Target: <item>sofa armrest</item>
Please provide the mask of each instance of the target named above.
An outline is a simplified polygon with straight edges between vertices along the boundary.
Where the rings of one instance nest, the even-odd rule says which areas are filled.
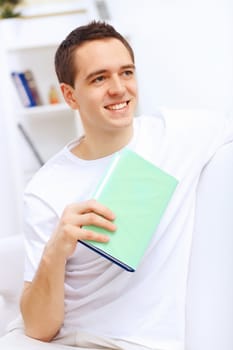
[[[209,163],[201,176],[197,197],[196,216],[191,255],[187,295],[186,350],[195,350],[199,349],[212,350],[218,350],[220,349],[229,350],[233,349],[233,334],[232,330],[233,320],[233,142],[220,148]]]
[[[23,284],[24,257],[23,240],[23,235],[12,235],[12,236],[0,238],[0,316],[0,334],[1,336],[4,332],[8,323],[15,318],[19,311],[19,299],[21,292]]]

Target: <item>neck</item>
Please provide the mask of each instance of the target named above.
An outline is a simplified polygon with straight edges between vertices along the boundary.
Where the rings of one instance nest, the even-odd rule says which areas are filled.
[[[82,159],[88,160],[92,160],[104,157],[114,153],[126,146],[130,141],[133,135],[133,126],[131,125],[118,133],[110,133],[108,132],[104,135],[92,137],[87,134],[85,134],[83,138],[79,144],[72,150],[72,153]]]

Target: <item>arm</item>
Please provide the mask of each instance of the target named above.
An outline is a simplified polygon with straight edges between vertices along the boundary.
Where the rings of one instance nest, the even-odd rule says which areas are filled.
[[[233,276],[232,272],[233,260],[232,250],[233,244],[233,218],[232,214],[233,202],[233,141],[227,145],[221,147],[207,165],[203,171],[200,179],[197,194],[197,204],[195,214],[195,224],[189,266],[189,276],[187,286],[186,313],[186,340],[185,349],[192,350],[200,349],[211,350],[225,349],[226,350],[233,349],[233,335],[232,331],[233,317]]]
[[[66,261],[73,253],[76,247],[78,240],[93,240],[101,242],[107,242],[109,238],[105,235],[96,233],[82,228],[85,225],[94,225],[106,228],[110,231],[115,231],[115,225],[110,221],[114,220],[114,214],[108,209],[94,200],[91,200],[80,204],[74,204],[69,206],[65,209],[57,226],[50,239],[46,245],[36,274],[32,282],[26,282],[22,293],[20,306],[25,325],[25,331],[28,336],[44,341],[50,341],[56,334],[59,330],[64,320],[64,281]]]

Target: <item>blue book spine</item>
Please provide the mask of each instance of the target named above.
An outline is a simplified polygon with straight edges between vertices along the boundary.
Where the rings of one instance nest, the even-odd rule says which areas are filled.
[[[24,76],[26,80],[28,86],[34,100],[37,106],[38,105],[42,105],[42,101],[40,95],[39,90],[36,83],[34,76],[31,70],[27,70],[25,71],[24,72]]]
[[[33,107],[37,105],[26,79],[24,73],[22,72],[12,72],[11,75],[14,83],[17,90],[22,103],[24,107]]]
[[[21,73],[18,73],[25,91],[27,94],[30,102],[28,107],[32,107],[37,105],[36,101],[35,100],[31,90],[29,86],[26,78],[24,73],[23,72],[19,72]]]
[[[11,75],[12,79],[19,97],[24,107],[26,107],[30,106],[30,101],[26,92],[24,88],[20,78],[17,72],[12,72]]]

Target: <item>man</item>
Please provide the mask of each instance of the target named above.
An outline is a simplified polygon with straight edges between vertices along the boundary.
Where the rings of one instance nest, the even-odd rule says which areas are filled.
[[[133,52],[127,41],[110,25],[99,22],[93,22],[72,31],[58,48],[55,59],[56,71],[65,100],[72,109],[78,110],[84,127],[84,136],[68,145],[43,166],[29,184],[25,192],[25,226],[26,248],[25,284],[21,300],[21,308],[25,334],[17,334],[25,349],[57,349],[59,342],[64,348],[93,349],[158,349],[165,350],[184,349],[185,305],[186,286],[189,256],[192,235],[196,188],[201,171],[218,147],[233,138],[233,127],[227,125],[223,118],[203,112],[171,111],[164,109],[156,117],[145,116],[134,118],[137,101],[137,87]],[[116,235],[115,213],[90,197],[108,167],[115,152],[120,151],[126,147],[130,148],[176,178],[179,185],[145,254],[135,273],[130,273],[77,242],[82,239],[106,242],[110,238],[82,227],[93,224],[107,229]]]

